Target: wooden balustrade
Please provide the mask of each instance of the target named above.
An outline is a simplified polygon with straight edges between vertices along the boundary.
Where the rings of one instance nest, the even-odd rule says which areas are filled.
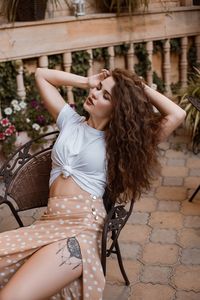
[[[164,52],[162,64],[163,66],[163,76],[165,88],[165,94],[171,97],[171,87],[170,72],[171,68],[170,55],[170,39],[164,40],[164,45],[163,50]],[[188,46],[188,36],[179,38],[181,39],[180,71],[180,79],[181,87],[185,88],[187,84],[187,68],[188,64],[187,60]],[[23,79],[23,63],[21,60],[21,64],[17,64],[17,73],[18,71],[17,80],[17,93],[20,99],[25,99],[25,89]],[[146,41],[146,48],[149,60],[151,64],[147,71],[147,82],[150,86],[153,82],[153,70],[152,66],[153,48],[153,41]],[[134,65],[136,61],[135,57],[134,48],[134,43],[131,41],[129,49],[126,55],[126,68],[134,71]],[[71,52],[64,52],[62,56],[63,58],[63,67],[66,72],[70,72],[72,64],[72,57]],[[115,56],[114,45],[109,47],[108,48],[110,69],[114,69],[117,66],[115,62]],[[93,74],[93,66],[94,62],[92,49],[87,49],[89,56],[89,67],[87,75],[90,76]],[[43,55],[38,58],[38,66],[44,68],[48,68],[48,55]],[[195,36],[195,42],[197,57],[197,63],[200,63],[200,35]],[[67,87],[67,98],[70,99],[70,103],[74,103],[74,98],[72,90],[72,87]]]

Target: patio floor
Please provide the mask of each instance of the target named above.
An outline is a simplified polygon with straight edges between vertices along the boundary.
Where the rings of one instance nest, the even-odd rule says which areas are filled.
[[[144,196],[135,204],[133,213],[127,225],[122,231],[120,239],[120,243],[126,271],[131,283],[129,287],[125,287],[115,256],[108,260],[107,281],[104,300],[200,300],[200,191],[196,196],[192,203],[188,203],[188,198],[200,183],[200,155],[195,155],[188,149],[189,137],[184,135],[184,128],[179,128],[175,135],[170,136],[168,141],[160,145],[162,153],[162,168],[161,177],[154,184],[150,193]]]
[[[196,196],[192,203],[188,203],[188,198],[200,183],[200,154],[194,155],[188,148],[190,137],[186,136],[183,128],[179,128],[174,135],[171,135],[168,141],[160,145],[162,156],[162,170],[160,178],[154,183],[151,190],[147,195],[143,195],[140,200],[135,203],[133,214],[130,218],[128,223],[121,233],[120,240],[121,249],[125,267],[128,276],[131,283],[129,287],[125,287],[115,256],[108,259],[107,272],[106,278],[107,282],[103,300],[200,300],[200,191]],[[0,232],[18,227],[7,207],[2,205],[0,208]],[[30,224],[41,214],[41,210],[33,210],[35,211],[24,212],[21,214],[26,225]]]

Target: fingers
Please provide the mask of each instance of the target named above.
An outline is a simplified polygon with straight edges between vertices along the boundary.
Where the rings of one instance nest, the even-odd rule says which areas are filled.
[[[106,69],[102,69],[101,72],[103,73],[104,77],[104,79],[110,76],[111,75],[110,71]]]

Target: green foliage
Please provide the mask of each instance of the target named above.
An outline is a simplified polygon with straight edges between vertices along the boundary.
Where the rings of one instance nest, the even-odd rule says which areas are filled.
[[[92,50],[93,58],[93,59],[97,61],[104,62],[104,68],[109,69],[110,65],[109,67],[109,57],[108,48],[106,47],[102,47],[104,48],[97,48]]]
[[[14,62],[1,62],[0,65],[0,102],[1,108],[5,108],[10,101],[15,98],[16,98],[17,85],[16,84],[16,77],[17,73],[14,64]]]
[[[187,114],[186,119],[186,126],[192,133],[192,137],[193,139],[195,135],[200,129],[200,113],[192,104],[188,99],[188,97],[192,97],[196,99],[196,101],[200,102],[200,69],[195,68],[195,71],[189,81],[187,88],[182,92],[181,97],[180,104],[185,110]]]
[[[153,54],[155,54],[159,52],[162,53],[163,48],[164,40],[156,40],[158,41],[153,41]]]
[[[134,68],[137,75],[141,76],[146,79],[146,73],[151,67],[151,63],[149,59],[147,51],[145,45],[145,43],[139,43],[135,45],[135,55],[136,55],[138,59],[138,63],[136,64],[135,64]]]
[[[164,83],[162,79],[158,76],[156,72],[154,70],[153,75],[153,82],[157,85],[157,89],[160,93],[164,93],[165,91]]]
[[[180,81],[179,81],[175,83],[171,83],[170,87],[171,87],[172,94],[174,95],[178,95],[180,93],[181,83]]]
[[[179,55],[181,54],[181,42],[180,38],[172,38],[174,39],[170,39],[170,50],[171,52],[176,54]]]
[[[130,47],[130,44],[127,44],[125,43],[121,45],[118,45],[114,47],[115,55],[124,55],[124,57],[127,53]]]
[[[189,81],[191,77],[191,80],[194,76],[195,78],[194,67],[199,68],[200,66],[197,65],[197,55],[196,51],[195,40],[193,36],[191,39],[191,43],[189,47],[187,55],[188,65],[188,77]]]
[[[104,0],[104,3],[107,8],[111,11],[117,12],[118,16],[121,12],[128,11],[130,14],[133,13],[137,8],[142,7],[147,8],[148,6],[149,0]]]
[[[87,73],[90,66],[89,67],[89,62],[90,56],[87,51],[78,51],[72,53],[72,63],[71,72],[82,76],[87,76]],[[88,92],[85,90],[77,88],[73,88],[73,92],[75,103],[76,101],[77,109],[78,113],[83,114],[84,114],[84,111],[82,106],[85,98],[86,97]]]

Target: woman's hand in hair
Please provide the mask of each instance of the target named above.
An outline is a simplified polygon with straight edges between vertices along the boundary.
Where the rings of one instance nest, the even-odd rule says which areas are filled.
[[[93,75],[88,77],[88,84],[89,88],[93,88],[97,87],[99,83],[105,79],[110,76],[110,71],[105,69],[102,69],[100,73]]]

